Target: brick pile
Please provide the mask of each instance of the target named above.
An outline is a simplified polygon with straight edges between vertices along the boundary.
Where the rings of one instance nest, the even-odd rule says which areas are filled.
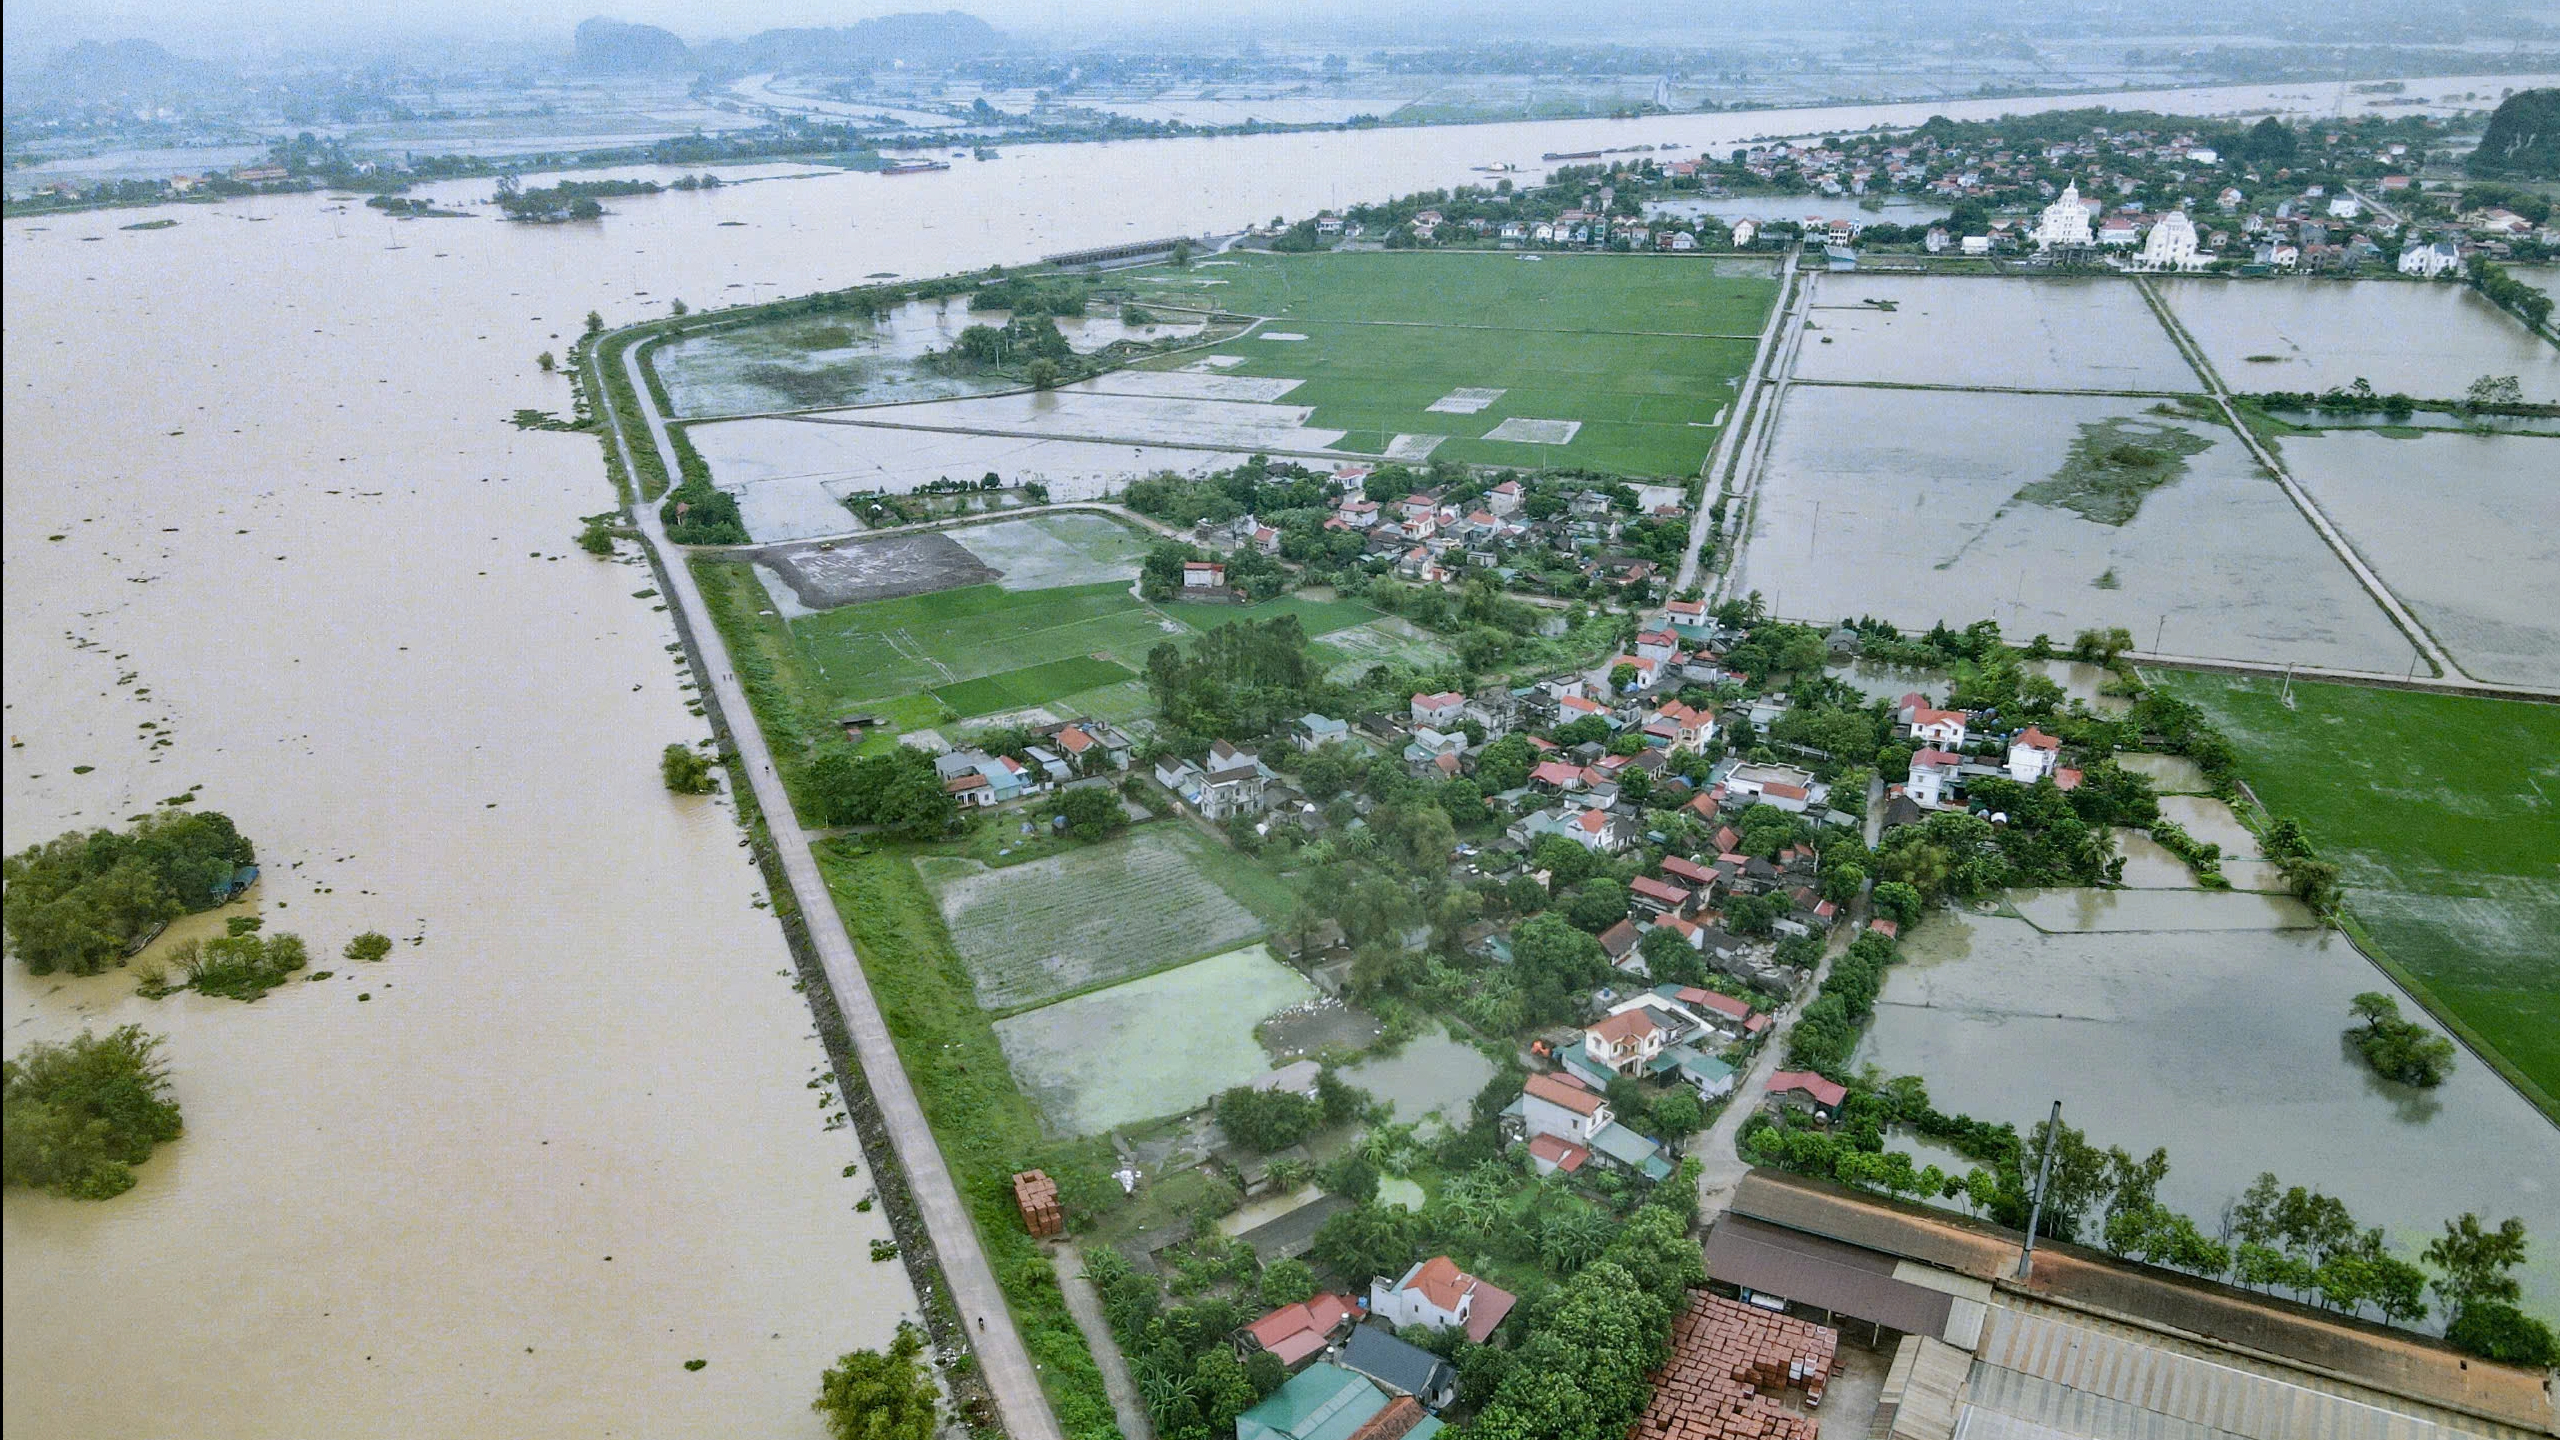
[[[1056,1236],[1063,1229],[1063,1215],[1056,1183],[1041,1170],[1033,1170],[1013,1175],[1013,1186],[1017,1205],[1029,1233],[1036,1237]]]
[[[1699,1291],[1674,1324],[1672,1357],[1655,1378],[1653,1399],[1630,1433],[1630,1440],[1819,1440],[1819,1421],[1789,1412],[1764,1392],[1801,1388],[1807,1407],[1818,1405],[1836,1363],[1837,1331]]]

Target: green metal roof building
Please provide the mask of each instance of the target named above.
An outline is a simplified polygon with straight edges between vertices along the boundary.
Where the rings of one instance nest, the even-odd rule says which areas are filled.
[[[1365,1377],[1329,1362],[1319,1361],[1286,1382],[1265,1401],[1239,1415],[1236,1422],[1237,1440],[1347,1440],[1388,1404],[1388,1397]]]

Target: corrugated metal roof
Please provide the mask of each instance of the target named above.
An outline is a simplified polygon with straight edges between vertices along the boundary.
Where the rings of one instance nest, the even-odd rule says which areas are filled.
[[[2521,1438],[2524,1432],[2288,1370],[2205,1358],[2125,1328],[1995,1305],[1987,1318],[1967,1394],[1967,1404],[2028,1420],[2067,1435],[2116,1440],[2412,1440],[2459,1435]]]
[[[1892,1257],[1729,1213],[1715,1225],[1704,1250],[1707,1272],[1716,1279],[1915,1334],[1940,1335],[1954,1299],[1944,1293],[1894,1280]]]

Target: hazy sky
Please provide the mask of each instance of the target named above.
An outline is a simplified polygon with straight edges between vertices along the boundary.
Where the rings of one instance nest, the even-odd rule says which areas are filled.
[[[473,40],[536,39],[564,44],[572,25],[592,14],[665,26],[689,40],[740,36],[771,27],[839,25],[887,13],[959,9],[1009,30],[1092,37],[1103,27],[1280,33],[1347,22],[1372,35],[1387,34],[1397,21],[1380,22],[1379,7],[1356,0],[1223,0],[1213,13],[1173,0],[840,0],[737,0],[708,5],[680,0],[585,0],[568,7],[530,10],[512,0],[446,0],[432,7],[312,0],[12,0],[1,10],[11,44],[28,43],[47,53],[77,39],[153,38],[177,50],[234,53],[435,35]],[[1426,30],[1462,32],[1469,21],[1500,17],[1518,23],[1556,13],[1519,0],[1432,5],[1421,19]]]

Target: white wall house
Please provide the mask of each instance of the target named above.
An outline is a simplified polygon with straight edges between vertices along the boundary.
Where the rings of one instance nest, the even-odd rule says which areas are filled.
[[[1906,779],[1905,794],[1922,807],[1935,808],[1948,803],[1947,796],[1956,783],[1962,758],[1952,752],[1924,747],[1914,753]]]
[[[2044,733],[2032,725],[2012,739],[2008,753],[2007,766],[2011,778],[2022,784],[2030,784],[2053,773],[2056,767],[2061,743],[2060,738]]]
[[[1523,1117],[1528,1135],[1555,1135],[1587,1147],[1592,1137],[1615,1120],[1603,1095],[1552,1074],[1542,1073],[1530,1075],[1524,1085]]]

